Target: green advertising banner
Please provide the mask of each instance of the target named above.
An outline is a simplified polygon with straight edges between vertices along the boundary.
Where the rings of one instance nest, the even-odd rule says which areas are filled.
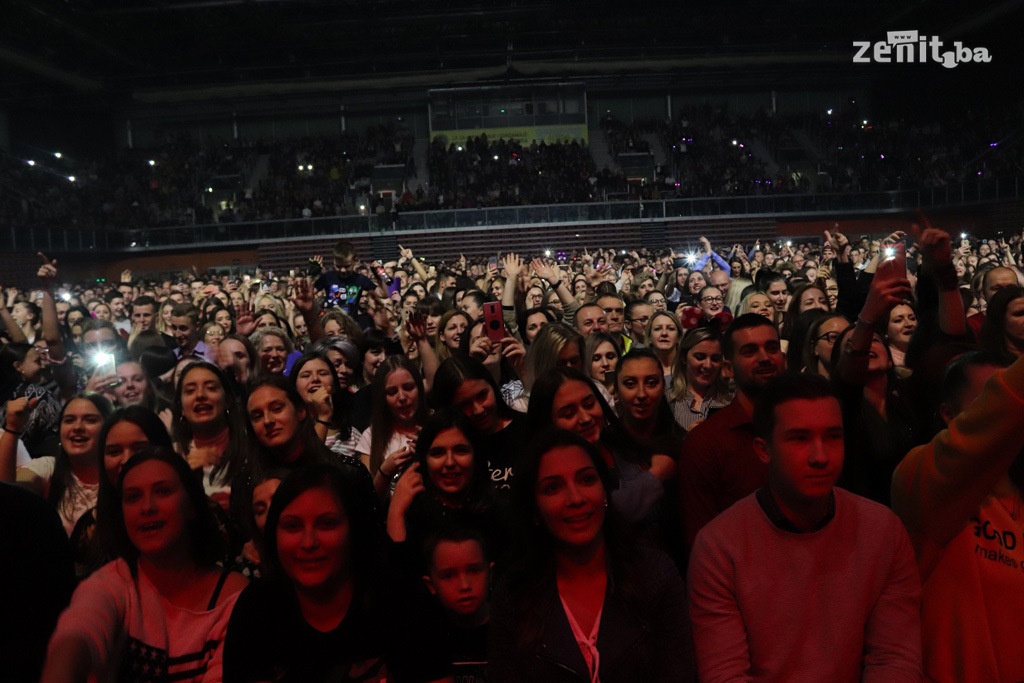
[[[578,141],[585,143],[587,139],[587,128],[585,122],[576,124],[567,124],[502,128],[488,128],[432,131],[432,139],[445,138],[449,144],[461,145],[465,144],[467,139],[477,137],[486,134],[489,140],[513,140],[525,145],[530,145],[533,141],[551,143]]]

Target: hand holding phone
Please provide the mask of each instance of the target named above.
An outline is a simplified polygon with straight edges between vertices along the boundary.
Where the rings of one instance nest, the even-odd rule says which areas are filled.
[[[506,336],[502,314],[501,305],[499,302],[486,302],[483,306],[484,328],[487,337],[493,343],[500,343],[502,339]]]

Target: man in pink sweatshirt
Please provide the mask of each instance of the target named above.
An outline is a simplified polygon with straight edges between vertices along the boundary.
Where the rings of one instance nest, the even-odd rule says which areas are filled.
[[[910,541],[899,519],[887,508],[834,486],[843,466],[844,450],[842,413],[826,380],[811,375],[784,375],[769,382],[759,398],[754,411],[755,450],[769,468],[767,485],[733,505],[701,530],[695,542],[689,565],[689,599],[700,679],[705,683],[748,681],[917,683],[921,677],[920,586]]]

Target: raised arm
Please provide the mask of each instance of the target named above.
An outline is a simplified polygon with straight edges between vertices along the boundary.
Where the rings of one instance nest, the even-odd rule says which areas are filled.
[[[1005,476],[1024,444],[1024,358],[1020,357],[1013,365],[989,378],[980,396],[930,442],[912,449],[895,470],[892,487],[892,508],[901,518],[915,540],[923,575],[931,558],[921,556],[925,545],[943,546],[961,531],[999,481]]]
[[[879,324],[885,321],[890,309],[900,303],[910,298],[911,290],[910,283],[898,269],[899,263],[898,259],[890,259],[882,263],[877,274],[872,280],[866,301],[858,317],[848,345],[842,348],[837,370],[839,378],[850,384],[864,384],[869,360],[870,349],[875,331]]]
[[[924,259],[924,265],[935,281],[938,291],[938,321],[940,330],[950,336],[963,336],[967,329],[965,312],[952,259],[951,241],[948,233],[931,227],[928,223],[923,230],[917,224],[913,226],[914,236],[921,248]]]

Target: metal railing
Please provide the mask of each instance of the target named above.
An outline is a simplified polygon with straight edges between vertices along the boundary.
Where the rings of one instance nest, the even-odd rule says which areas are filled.
[[[116,230],[9,227],[0,231],[0,249],[15,251],[74,252],[141,252],[155,250],[301,240],[344,234],[365,234],[385,231],[406,232],[530,225],[608,223],[624,221],[668,221],[710,217],[803,214],[823,214],[894,213],[948,207],[985,204],[1023,199],[1021,177],[1008,177],[930,189],[859,193],[793,194],[520,206],[402,213],[395,223],[389,215],[347,216]]]

